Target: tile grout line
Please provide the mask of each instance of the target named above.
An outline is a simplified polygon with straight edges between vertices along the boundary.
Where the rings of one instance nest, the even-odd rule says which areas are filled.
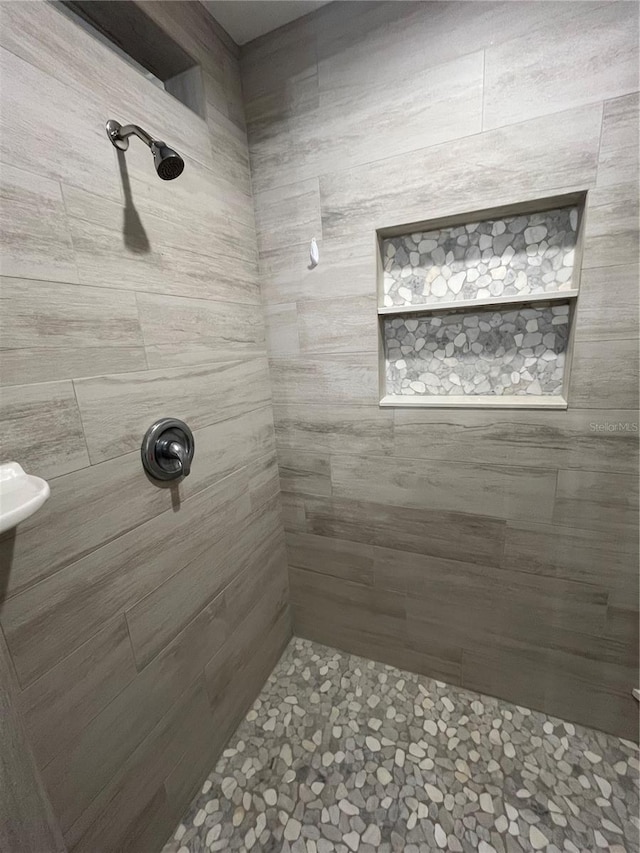
[[[73,390],[75,401],[83,437],[83,439],[87,455],[90,465],[84,467],[88,468],[95,464],[92,460],[90,452],[81,408],[79,403],[76,385],[74,379],[70,379]]]
[[[485,110],[486,88],[486,57],[487,51],[485,47],[483,50],[483,66],[482,89],[481,117],[481,129],[483,133],[485,129]]]

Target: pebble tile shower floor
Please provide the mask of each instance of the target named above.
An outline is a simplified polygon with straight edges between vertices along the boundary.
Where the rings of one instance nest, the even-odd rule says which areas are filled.
[[[632,743],[540,713],[294,637],[163,853],[195,853],[224,850],[305,853],[376,853],[434,851],[549,851],[633,853],[638,850],[638,748]]]

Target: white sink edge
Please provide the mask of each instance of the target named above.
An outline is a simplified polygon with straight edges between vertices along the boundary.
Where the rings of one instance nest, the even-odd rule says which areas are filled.
[[[31,516],[43,505],[50,495],[50,488],[48,482],[39,477],[27,474],[17,462],[10,462],[0,465],[0,534],[13,528]]]

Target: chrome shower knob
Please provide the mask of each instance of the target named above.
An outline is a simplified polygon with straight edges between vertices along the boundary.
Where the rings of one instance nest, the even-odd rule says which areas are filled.
[[[147,431],[142,442],[141,451],[142,462],[145,469],[152,478],[164,481],[175,480],[189,475],[195,448],[194,438],[191,430],[183,421],[173,418],[164,418],[155,422]]]

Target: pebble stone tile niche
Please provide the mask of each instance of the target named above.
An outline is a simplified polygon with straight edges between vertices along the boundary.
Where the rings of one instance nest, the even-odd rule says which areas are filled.
[[[486,406],[566,408],[570,361],[572,322],[579,290],[580,235],[584,193],[564,197],[379,231],[379,297],[381,406]]]

